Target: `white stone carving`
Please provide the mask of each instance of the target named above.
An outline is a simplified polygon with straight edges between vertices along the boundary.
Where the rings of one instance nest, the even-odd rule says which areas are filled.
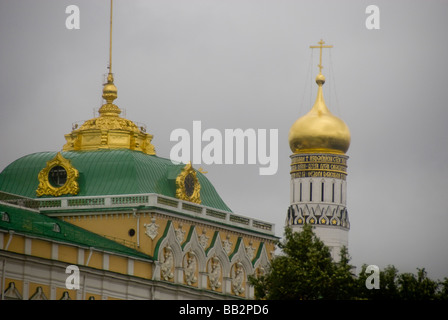
[[[207,230],[203,229],[202,233],[199,237],[199,243],[202,247],[203,248],[205,249],[208,243],[209,237],[206,236],[206,231]]]
[[[194,253],[190,252],[186,254],[185,267],[184,266],[185,282],[189,285],[191,285],[197,282],[196,272],[197,266],[196,257]]]
[[[221,266],[218,257],[214,257],[209,260],[209,272],[208,274],[210,286],[212,290],[216,290],[221,287],[221,281],[220,283],[221,275]]]
[[[146,229],[145,234],[149,236],[153,241],[154,239],[158,234],[159,225],[158,225],[155,223],[156,219],[154,218],[151,219],[151,224],[144,224],[144,226]]]
[[[229,241],[230,237],[231,236],[227,235],[226,240],[222,241],[222,245],[224,250],[227,254],[228,255],[230,254],[232,247],[233,243]]]
[[[161,265],[161,277],[162,279],[167,281],[173,278],[174,277],[173,268],[174,264],[174,260],[173,253],[171,247],[170,248],[169,246],[165,248],[164,253],[164,260]]]
[[[239,295],[243,293],[244,293],[245,289],[243,288],[244,274],[243,266],[241,262],[237,262],[234,266],[234,268],[231,279],[232,289],[235,294],[235,295]]]
[[[179,243],[180,245],[183,242],[185,234],[185,231],[182,230],[182,226],[183,226],[181,222],[178,227],[179,228],[175,230],[176,238],[176,239]]]
[[[253,242],[251,241],[250,240],[249,246],[246,247],[246,253],[249,259],[249,260],[253,260],[253,259],[255,255],[255,248],[252,247]]]

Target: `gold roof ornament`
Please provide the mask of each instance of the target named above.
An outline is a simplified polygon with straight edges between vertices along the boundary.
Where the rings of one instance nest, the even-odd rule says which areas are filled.
[[[319,73],[316,78],[316,82],[318,86],[317,96],[314,104],[310,111],[305,115],[301,117],[291,126],[289,134],[289,141],[290,147],[293,153],[326,153],[345,154],[349,147],[351,138],[349,129],[343,120],[333,115],[325,104],[322,87],[325,82],[325,78],[322,72],[322,48],[331,48],[334,46],[326,45],[324,47],[325,42],[321,40],[318,46],[310,46],[310,48],[320,48],[320,54]]]
[[[79,185],[78,183],[79,173],[77,169],[73,167],[70,160],[66,159],[58,152],[54,158],[47,162],[46,167],[41,170],[38,175],[39,184],[36,193],[38,197],[46,195],[59,197],[58,196],[70,194],[75,196],[79,191]]]
[[[176,178],[176,197],[179,199],[188,201],[199,204],[201,203],[200,192],[201,186],[195,170],[194,170],[190,162],[184,166],[179,174]]]
[[[144,128],[138,126],[130,120],[120,117],[121,111],[119,107],[113,103],[117,98],[117,88],[114,83],[114,77],[112,71],[112,22],[113,4],[111,0],[110,23],[109,71],[107,77],[107,81],[103,86],[103,92],[102,96],[105,102],[99,110],[100,116],[86,121],[80,127],[75,126],[72,132],[65,135],[67,142],[63,147],[63,151],[97,150],[98,149],[115,149],[124,148],[143,152],[150,155],[156,155],[155,149],[151,142],[153,138],[153,135],[146,133]]]

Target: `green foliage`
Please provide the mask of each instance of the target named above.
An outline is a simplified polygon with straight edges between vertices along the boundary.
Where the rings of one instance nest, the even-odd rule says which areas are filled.
[[[417,276],[413,274],[407,273],[401,274],[398,281],[400,285],[401,289],[401,298],[409,300],[426,300],[431,299],[434,297],[438,284],[434,281],[428,278],[425,269],[418,269]]]
[[[365,273],[368,265],[364,264],[361,269],[361,271],[357,279],[357,294],[358,298],[363,299],[369,299],[380,300],[385,299],[392,300],[399,299],[400,297],[398,289],[398,271],[393,265],[388,265],[384,270],[380,271],[380,289],[367,289],[365,284],[367,279],[370,274]]]
[[[417,270],[417,274],[407,273],[400,274],[396,267],[389,265],[380,272],[379,277],[380,289],[367,289],[366,281],[371,274],[366,273],[367,265],[362,266],[361,271],[356,278],[353,274],[354,267],[350,265],[350,259],[347,248],[343,247],[340,253],[340,258],[338,262],[332,260],[329,248],[316,236],[310,225],[304,225],[302,232],[293,232],[289,227],[285,227],[284,240],[277,244],[284,254],[275,257],[271,262],[270,268],[265,275],[258,277],[250,276],[249,281],[254,287],[256,299],[278,300],[353,299],[384,300],[448,300],[448,277],[441,281],[436,281],[429,279],[424,268]]]
[[[427,277],[427,273],[424,268],[417,268],[417,274],[407,273],[399,274],[398,269],[391,265],[389,265],[380,272],[380,289],[374,289],[368,290],[365,285],[365,281],[369,275],[365,273],[367,265],[363,265],[362,270],[359,275],[358,280],[358,298],[377,300],[448,300],[448,280],[446,277],[444,282],[431,280],[431,279]]]
[[[448,278],[445,277],[443,281],[439,281],[439,286],[437,291],[436,292],[438,299],[443,300],[448,300]]]
[[[341,253],[341,261],[338,263],[334,263],[331,257],[330,250],[324,244],[314,233],[310,225],[305,225],[302,232],[294,232],[289,228],[285,228],[285,241],[278,243],[278,247],[283,251],[284,255],[277,256],[272,260],[270,268],[266,275],[258,278],[250,277],[249,281],[255,287],[255,294],[258,299],[288,300],[305,299],[349,299],[355,287],[355,282],[351,273],[352,266],[349,265],[348,249],[344,248]]]

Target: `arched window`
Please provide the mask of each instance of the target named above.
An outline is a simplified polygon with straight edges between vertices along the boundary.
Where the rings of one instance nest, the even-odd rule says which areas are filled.
[[[54,223],[53,226],[53,231],[59,233],[60,233],[61,229],[60,231],[60,226],[56,223]]]

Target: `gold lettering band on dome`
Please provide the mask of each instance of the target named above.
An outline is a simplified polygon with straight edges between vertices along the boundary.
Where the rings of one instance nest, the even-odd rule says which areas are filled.
[[[341,155],[313,154],[305,155],[291,155],[292,160],[290,173],[292,178],[319,177],[333,178],[346,180],[347,172],[347,156]]]
[[[291,173],[291,177],[294,178],[305,178],[309,177],[312,178],[316,177],[327,178],[331,178],[343,180],[346,180],[346,174],[334,172],[324,171],[310,171],[306,172],[295,172]]]
[[[319,163],[331,163],[342,164],[346,165],[348,156],[341,157],[343,156],[325,155],[299,155],[301,156],[296,156],[292,157],[292,162],[293,164],[302,163],[310,163],[310,162],[314,163],[318,162]]]

